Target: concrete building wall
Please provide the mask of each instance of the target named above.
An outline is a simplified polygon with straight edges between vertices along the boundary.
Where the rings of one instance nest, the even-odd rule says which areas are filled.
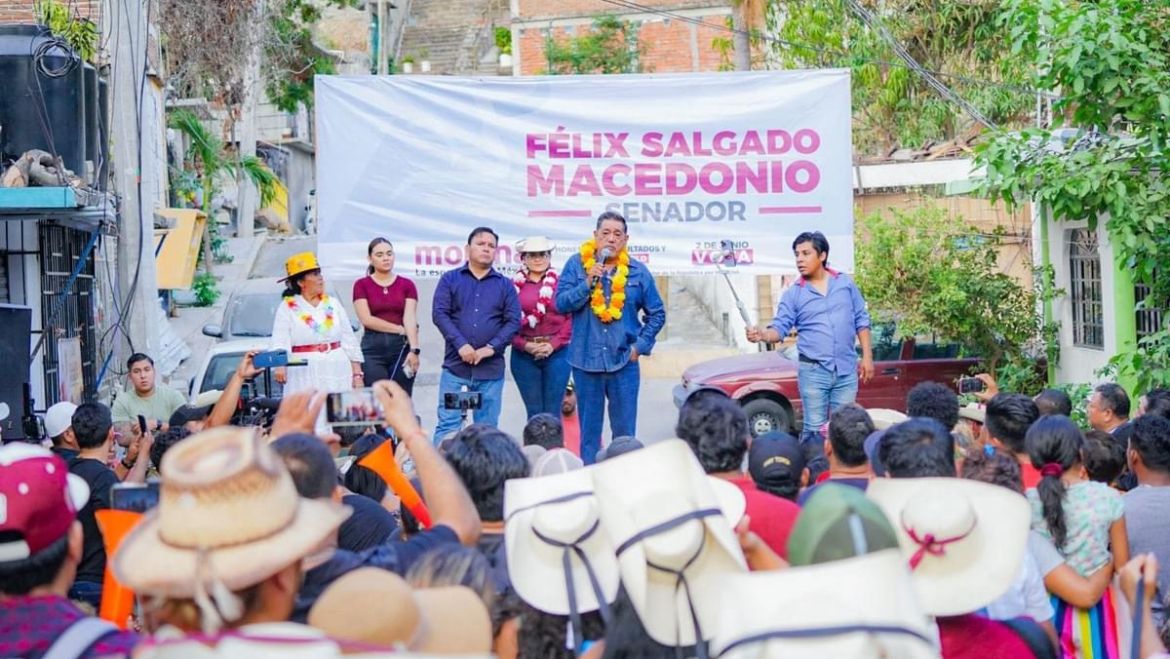
[[[1059,336],[1060,356],[1056,374],[1058,383],[1094,383],[1101,380],[1095,373],[1107,364],[1110,357],[1118,352],[1119,340],[1114,294],[1115,274],[1113,249],[1102,221],[1097,226],[1098,251],[1100,262],[1104,339],[1102,348],[1083,347],[1074,345],[1072,308],[1071,300],[1070,235],[1073,230],[1087,228],[1087,221],[1074,222],[1055,222],[1050,224],[1048,234],[1049,250],[1054,272],[1056,288],[1064,290],[1067,294],[1053,301],[1053,318],[1060,326]]]

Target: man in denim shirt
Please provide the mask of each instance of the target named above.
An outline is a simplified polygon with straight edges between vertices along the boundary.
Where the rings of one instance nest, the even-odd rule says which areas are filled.
[[[746,332],[748,341],[778,343],[794,328],[798,333],[799,370],[798,383],[803,409],[803,428],[801,440],[806,447],[816,449],[823,446],[819,433],[832,411],[856,399],[859,378],[866,383],[873,375],[870,320],[865,303],[857,287],[849,277],[828,267],[829,244],[822,232],[804,232],[794,240],[793,249],[801,279],[783,293],[773,322],[765,329],[749,327]],[[862,354],[859,365],[854,340],[861,340]]]
[[[569,357],[579,404],[580,422],[580,456],[586,464],[593,464],[600,446],[604,413],[607,399],[612,437],[635,436],[640,375],[638,357],[650,353],[665,322],[665,308],[649,269],[626,253],[628,237],[625,217],[615,212],[605,212],[599,216],[593,239],[585,243],[579,253],[569,258],[562,271],[555,299],[557,311],[572,316],[573,334],[569,347]]]
[[[521,308],[512,280],[493,269],[499,238],[491,228],[478,227],[470,233],[468,241],[468,261],[461,267],[444,273],[434,291],[432,320],[445,339],[445,353],[440,382],[438,406],[438,422],[434,435],[436,444],[460,429],[461,410],[444,408],[445,394],[466,390],[481,393],[482,407],[474,412],[474,422],[496,426],[499,419],[504,378],[504,351],[520,328]]]

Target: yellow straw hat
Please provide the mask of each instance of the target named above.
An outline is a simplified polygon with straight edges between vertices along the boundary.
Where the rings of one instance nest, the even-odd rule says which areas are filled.
[[[321,269],[314,252],[303,252],[294,255],[287,259],[285,266],[287,276],[277,281],[286,281],[291,278],[304,273]]]

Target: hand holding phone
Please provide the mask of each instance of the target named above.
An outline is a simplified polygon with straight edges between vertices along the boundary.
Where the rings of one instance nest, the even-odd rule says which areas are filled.
[[[982,392],[986,389],[987,385],[982,379],[975,377],[961,377],[958,382],[958,390],[960,394],[966,394]]]
[[[145,416],[141,415],[137,415],[138,426],[140,435],[145,435],[147,431],[147,424]]]
[[[255,368],[260,369],[284,367],[288,365],[288,353],[284,350],[274,350],[256,353],[252,358],[252,363]]]
[[[326,419],[329,424],[334,425],[368,426],[384,423],[384,412],[381,404],[371,388],[361,388],[349,391],[329,394],[326,400]]]

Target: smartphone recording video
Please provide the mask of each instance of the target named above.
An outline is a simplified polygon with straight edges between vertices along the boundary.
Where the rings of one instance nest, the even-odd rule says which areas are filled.
[[[124,510],[134,512],[144,513],[158,505],[159,495],[159,481],[152,481],[144,484],[137,483],[131,484],[119,483],[112,486],[110,492],[110,508],[117,510]]]
[[[366,426],[384,423],[384,414],[380,404],[371,388],[363,388],[350,391],[329,394],[326,401],[326,409],[327,421],[330,425],[339,426]]]
[[[986,387],[986,383],[981,379],[973,377],[963,377],[958,380],[958,389],[960,394],[976,393],[985,391]]]
[[[465,411],[482,409],[482,396],[480,392],[470,392],[462,391],[460,392],[451,392],[445,393],[443,403],[444,409],[451,410],[460,410]]]

